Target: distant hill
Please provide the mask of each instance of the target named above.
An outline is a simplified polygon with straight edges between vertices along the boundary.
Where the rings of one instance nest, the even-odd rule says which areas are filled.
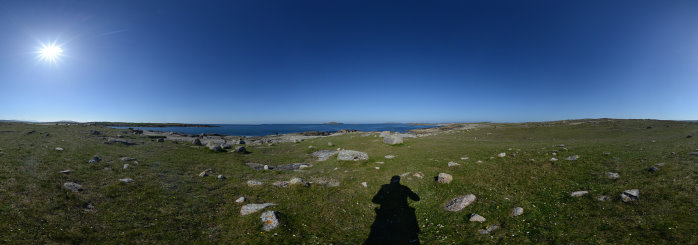
[[[345,123],[337,122],[328,122],[326,123],[323,124],[343,124]]]

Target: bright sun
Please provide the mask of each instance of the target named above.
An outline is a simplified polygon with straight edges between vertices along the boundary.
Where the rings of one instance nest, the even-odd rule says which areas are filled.
[[[52,43],[50,42],[46,44],[42,43],[41,42],[41,47],[37,52],[41,61],[49,63],[54,64],[59,60],[62,55],[63,57],[63,50],[60,45],[56,45],[55,41]]]

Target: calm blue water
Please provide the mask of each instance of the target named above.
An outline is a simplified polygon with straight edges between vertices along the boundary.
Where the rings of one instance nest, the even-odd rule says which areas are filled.
[[[189,134],[212,133],[224,135],[245,136],[257,136],[272,135],[278,133],[280,134],[295,133],[310,131],[335,132],[344,129],[363,131],[386,131],[405,132],[414,129],[436,127],[433,125],[419,125],[397,124],[270,124],[250,125],[228,124],[213,124],[220,127],[210,127],[206,128],[194,127],[132,127],[139,129],[155,131],[173,132]],[[130,127],[114,127],[122,129]]]

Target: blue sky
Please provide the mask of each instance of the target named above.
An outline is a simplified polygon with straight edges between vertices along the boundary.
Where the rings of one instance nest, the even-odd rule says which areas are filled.
[[[355,1],[344,1],[4,1],[0,2],[0,119],[215,123],[314,123],[332,121],[360,123],[381,122],[530,121],[604,117],[697,120],[698,114],[698,1]],[[36,52],[41,42],[55,41],[61,44],[65,55],[56,65],[38,61]]]

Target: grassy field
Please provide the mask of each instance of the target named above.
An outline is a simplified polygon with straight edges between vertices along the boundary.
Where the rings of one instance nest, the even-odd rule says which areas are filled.
[[[103,137],[114,137],[123,131],[104,127],[80,125],[49,126],[14,123],[0,123],[0,192],[0,243],[133,243],[328,244],[361,244],[368,236],[375,217],[373,195],[396,174],[422,172],[427,177],[420,179],[407,175],[400,182],[419,195],[421,200],[409,204],[416,209],[420,241],[425,244],[499,243],[510,244],[534,243],[593,244],[698,244],[698,156],[688,155],[698,149],[698,123],[646,120],[587,120],[583,124],[557,123],[494,124],[482,129],[446,132],[438,135],[405,140],[404,144],[393,146],[382,144],[382,138],[356,133],[285,144],[249,146],[250,154],[212,152],[205,148],[171,141],[157,142],[144,136],[126,135],[127,140],[144,143],[130,146],[103,144]],[[258,213],[242,217],[236,198],[246,196],[249,203],[273,202],[279,205],[266,208],[280,213],[281,227],[265,233]],[[341,162],[334,157],[318,163],[309,154],[315,150],[339,148],[368,152],[369,161]],[[270,164],[309,162],[315,165],[300,171],[260,171],[244,166],[246,162]],[[288,180],[294,176],[310,181],[320,179],[340,181],[338,188],[315,184],[282,188],[270,185],[273,181]],[[477,200],[459,212],[444,211],[443,205],[451,199],[466,194],[476,194]],[[626,189],[640,189],[640,199],[626,204],[618,196]],[[451,184],[438,184],[432,177],[442,172],[454,175]],[[83,192],[71,192],[62,187],[68,181],[82,184]],[[135,157],[139,163],[129,162],[131,168],[123,169],[120,157]],[[488,220],[481,223],[467,221],[471,213],[481,214]],[[478,230],[494,225],[502,227],[486,235],[478,234]],[[510,210],[515,207],[524,207],[524,215],[513,217]],[[252,179],[263,181],[264,186],[248,187],[245,182]],[[572,191],[590,191],[584,197],[569,197]],[[197,175],[210,167],[213,176],[202,178]],[[620,179],[608,179],[605,172],[619,172]],[[95,164],[87,164],[95,154],[104,160]],[[648,172],[649,167],[664,162],[658,172]],[[118,178],[134,178],[134,183],[121,183]],[[570,155],[580,155],[577,161],[562,160]],[[456,167],[447,167],[449,160],[461,163]],[[609,195],[608,201],[596,200],[599,195]],[[74,170],[69,176],[58,172],[65,169]],[[217,174],[224,174],[228,179],[218,181]],[[92,135],[91,130],[100,130],[102,135]],[[387,154],[395,155],[395,159],[384,159]],[[504,151],[507,157],[496,157]],[[561,160],[550,162],[552,156]]]

